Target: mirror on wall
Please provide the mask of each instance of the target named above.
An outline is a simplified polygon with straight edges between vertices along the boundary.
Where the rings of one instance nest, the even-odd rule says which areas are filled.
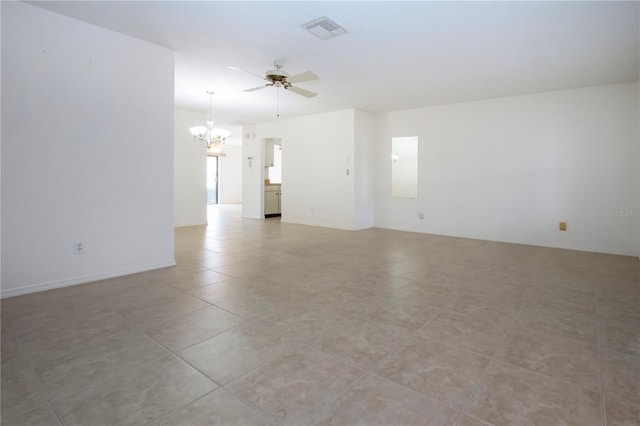
[[[417,198],[418,188],[418,137],[394,137],[392,140],[392,153],[391,157],[392,163],[392,197],[401,198]]]

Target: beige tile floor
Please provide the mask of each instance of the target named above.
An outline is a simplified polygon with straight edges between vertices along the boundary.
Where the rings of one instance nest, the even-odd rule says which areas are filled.
[[[176,229],[176,267],[2,300],[2,425],[69,425],[304,425],[640,425],[640,289],[638,260],[631,258],[375,229],[352,232],[240,218],[238,206],[217,206],[210,211],[210,225]]]

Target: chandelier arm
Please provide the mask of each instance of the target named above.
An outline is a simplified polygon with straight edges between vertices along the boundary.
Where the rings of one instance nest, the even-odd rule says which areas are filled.
[[[188,129],[192,132],[193,139],[199,142],[205,142],[208,149],[214,148],[219,149],[219,146],[225,143],[230,132],[227,130],[218,128],[214,128],[214,122],[212,116],[212,99],[213,91],[208,91],[205,93],[209,94],[209,111],[208,118],[206,122],[206,126],[195,126]]]

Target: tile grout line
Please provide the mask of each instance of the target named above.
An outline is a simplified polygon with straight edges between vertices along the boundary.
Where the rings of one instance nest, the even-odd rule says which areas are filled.
[[[106,308],[114,314],[130,327],[137,331],[163,348],[170,353],[181,359],[176,353],[187,349],[225,333],[241,327],[249,323],[253,324],[262,325],[252,320],[220,307],[206,300],[186,292],[182,289],[171,287],[186,295],[202,301],[210,306],[204,307],[188,312],[174,316],[174,319],[213,307],[215,307],[239,318],[245,321],[231,328],[192,344],[175,352],[154,339],[141,329],[131,323],[123,316],[120,313],[108,306],[103,304]]]
[[[117,312],[112,310],[112,312],[126,324],[131,328],[149,340],[161,347],[170,354],[175,356],[178,358],[177,354],[161,343],[152,338],[139,328],[129,322],[125,317],[121,315]],[[149,361],[139,365],[144,365],[151,361]],[[202,310],[200,309],[191,312],[196,312]],[[163,358],[159,357],[153,360]],[[221,332],[217,335],[222,334]],[[207,307],[201,309],[206,309]],[[204,339],[207,340],[209,339]]]
[[[252,368],[239,376],[229,381],[223,385],[221,387],[243,403],[258,412],[271,421],[275,424],[281,423],[269,415],[265,413],[257,406],[241,397],[230,389],[227,386],[239,380],[262,367],[272,361],[273,357],[271,357],[257,366]],[[290,342],[288,341],[278,346],[283,347],[287,346],[291,347],[308,346],[300,342]]]
[[[561,378],[527,368],[519,365],[513,364],[509,362],[496,358],[490,358],[497,363],[505,365],[519,370],[523,370],[528,373],[544,377],[545,378],[554,380],[579,389],[599,393],[595,388],[590,388],[582,386],[563,378]]]
[[[165,357],[172,356],[183,362],[186,362],[176,354],[160,343],[156,341],[145,333],[130,323],[122,316],[117,312],[113,310],[109,307],[103,304],[105,307],[115,315],[129,327],[143,336],[148,340],[153,342],[162,348],[167,352],[157,357],[135,365],[132,367],[140,368]],[[67,397],[86,389],[100,382],[105,382],[113,378],[113,375],[93,383],[82,386],[79,388],[56,397],[55,400]],[[206,378],[212,381],[219,386],[218,384],[205,375]],[[53,400],[51,400],[51,404],[53,405]]]
[[[438,311],[427,321],[409,334],[406,339],[402,339],[401,343],[396,345],[375,364],[364,367],[355,364],[354,366],[363,370],[365,372],[362,375],[370,374],[386,381],[418,393],[435,403],[449,408],[455,411],[461,410],[451,406],[434,398],[430,395],[406,385],[387,378],[377,373],[377,369],[385,359],[392,358],[401,352],[405,344],[409,343],[411,338],[428,342],[434,342],[468,353],[481,356],[491,361],[491,358],[481,354],[454,346],[423,337],[419,335],[419,330],[425,327],[434,320],[443,312],[449,309],[454,302],[452,302],[443,307],[438,307]],[[320,350],[335,357],[335,354]]]
[[[221,389],[229,393],[237,399],[246,406],[253,410],[258,412],[264,417],[276,424],[278,423],[268,415],[264,413],[259,409],[243,399],[225,387],[227,385],[223,385],[217,382],[195,366],[188,362],[188,361],[181,358],[176,354],[172,353],[172,355],[184,364],[185,364],[192,368],[218,386],[218,387],[196,399],[185,404],[171,413],[174,413],[181,409],[185,408],[189,406],[197,401],[214,392]],[[166,416],[162,416],[153,420],[146,424],[150,424],[162,418],[168,417]],[[251,370],[252,371],[267,363],[266,362]],[[227,383],[228,384],[238,379],[235,379]],[[239,377],[245,376],[243,375]]]
[[[187,403],[177,408],[162,416],[152,419],[144,424],[145,426],[148,425],[153,424],[160,420],[167,419],[181,410],[194,403],[210,395],[220,389],[222,387],[218,387],[214,389]]]
[[[251,324],[250,322],[242,322],[228,329],[222,331],[214,335],[208,337],[202,340],[196,342],[187,346],[174,351],[171,350],[149,336],[148,337],[166,349],[173,354],[178,356],[178,353],[191,348],[197,345],[201,344],[228,332],[234,331],[246,325]]]
[[[6,321],[3,320],[5,327],[17,348],[19,355],[22,361],[26,363],[29,369],[32,376],[50,408],[52,409],[58,421],[61,425],[65,425],[63,418],[55,406],[47,391],[36,372],[32,364],[24,354],[22,350],[21,345],[15,337],[13,331],[9,326]],[[37,406],[24,411],[15,414],[10,417],[14,417],[18,415],[24,414],[38,407]]]
[[[219,388],[226,391],[243,404],[261,415],[265,418],[269,420],[272,424],[277,425],[280,423],[273,418],[269,415],[265,413],[258,407],[242,398],[237,394],[229,389],[225,387],[226,385]],[[261,364],[260,366],[255,368],[250,371],[253,371],[265,364]],[[228,383],[228,384],[238,379],[234,379],[234,380]],[[244,375],[239,377],[243,377]]]
[[[237,314],[233,312],[227,311],[234,315],[239,316],[237,317],[242,318],[247,322],[243,324],[240,324],[232,329],[224,331],[215,336],[212,336],[207,339],[203,340],[204,341],[211,339],[215,337],[228,331],[234,330],[244,325],[245,324],[256,324],[263,325],[263,324],[255,322],[255,321],[248,320],[240,315],[237,315]],[[165,349],[176,358],[184,363],[190,365],[189,363],[179,357],[179,356],[175,353],[179,351],[174,352],[169,350],[166,347]],[[364,370],[367,373],[361,374],[355,381],[354,379],[354,383],[359,380],[361,379],[361,377],[368,373],[375,375],[375,373],[373,372],[371,367]],[[138,329],[130,324],[125,320],[124,320],[129,326],[136,330],[137,330],[148,338],[154,341],[156,340],[152,339],[143,332]],[[513,366],[539,375],[547,376],[542,373],[537,372],[535,371],[529,370],[523,367]],[[424,324],[419,327],[414,331],[412,333],[416,333],[418,329],[420,329],[425,326],[437,316],[438,315],[434,315],[434,317],[432,318]],[[477,386],[467,403],[467,405],[470,405],[470,401],[472,401],[473,397],[474,397],[477,390]],[[495,359],[495,362],[498,363],[503,362],[494,358],[496,357],[494,352],[494,357],[490,359],[489,363]],[[178,288],[175,289],[194,297],[195,297],[186,291]],[[246,405],[252,408],[253,410],[253,407],[240,398],[237,398],[241,401]],[[513,327],[513,323],[512,323],[507,331],[507,336],[511,331],[511,327]],[[201,397],[196,399],[188,404],[186,405],[188,405],[192,403],[196,400],[198,400],[203,397],[207,395],[206,394]],[[548,376],[550,377],[557,380],[565,381],[566,380],[559,379],[552,376]],[[188,348],[198,344],[198,343],[195,344],[185,348],[179,350],[184,350]],[[336,357],[336,355],[330,353],[324,352],[334,357]],[[486,367],[483,375],[482,374],[481,379],[483,378],[486,372]],[[198,371],[204,375],[205,377],[209,377],[208,376],[204,374],[197,369],[195,370]],[[335,399],[342,397],[343,392]],[[601,398],[603,398],[605,394],[601,392]],[[225,391],[229,392],[227,389],[222,386],[219,387],[221,387],[226,390]],[[348,362],[345,359],[341,358],[344,362]],[[352,382],[352,384],[347,387],[349,388],[354,385],[353,384]],[[569,382],[567,382],[575,386],[579,386]],[[208,393],[209,394],[213,392],[215,392],[215,388],[214,390]],[[156,342],[157,343],[162,347],[164,348],[164,346],[159,344],[160,343]],[[467,350],[460,348],[456,348],[467,351],[469,350]],[[301,343],[302,345],[306,342],[302,341]],[[265,416],[265,418],[269,418],[269,416]],[[486,354],[481,356],[486,357]],[[458,422],[461,421],[461,417],[458,421]],[[464,411],[466,412],[467,406]],[[259,412],[262,414],[258,409],[257,412]],[[318,350],[318,349],[314,347],[314,349]],[[358,367],[356,364],[356,367],[360,368],[362,367]],[[217,384],[216,382],[212,380],[213,382]],[[314,415],[315,418],[318,415]],[[471,351],[469,351],[472,353],[475,353]],[[241,279],[243,278],[239,278],[237,279]],[[602,367],[602,365],[599,366]],[[389,381],[388,378],[387,381]],[[235,394],[234,397],[236,397]],[[211,270],[213,269],[208,269]],[[211,302],[206,302],[209,303]],[[222,309],[224,308],[219,308]],[[201,343],[203,342],[198,342]],[[456,346],[451,346],[454,347]],[[604,352],[604,347],[603,350]],[[153,361],[148,361],[151,362]],[[504,363],[507,364],[509,363]],[[260,364],[263,365],[265,364]],[[260,367],[255,367],[258,368]]]
[[[611,352],[618,355],[635,359],[639,361],[640,361],[640,356],[638,355],[618,351],[605,346],[602,346],[602,350],[607,352]],[[599,329],[600,322],[598,319],[597,323]]]
[[[192,367],[192,366],[182,359],[175,354],[169,351],[169,353],[163,355],[153,359],[144,362],[135,366],[135,368],[141,368],[146,366],[161,359],[172,357],[176,358],[180,362],[185,363]],[[64,394],[56,398],[56,400],[67,397],[89,388],[97,383],[105,382],[119,376],[111,376],[106,378],[90,384],[81,387],[73,391]],[[211,381],[218,386],[218,387],[207,393],[208,394],[222,387],[210,378],[205,375],[206,378]],[[152,419],[148,424],[157,420],[165,416],[163,416],[156,418]],[[196,400],[194,400],[187,404],[185,406],[190,404]],[[124,373],[119,374],[124,376]],[[184,409],[184,406],[180,407]],[[198,370],[199,373],[203,374]],[[64,425],[66,423],[61,423]]]
[[[389,351],[382,356],[380,360],[372,365],[368,365],[364,366],[350,359],[318,347],[314,346],[312,342],[315,337],[317,337],[324,332],[324,330],[318,333],[313,337],[305,339],[299,342],[313,349],[339,359],[346,363],[367,373],[374,373],[374,369],[386,358],[394,355],[400,352],[403,346],[407,343],[410,338],[424,339],[417,334],[420,329],[435,319],[445,308],[429,305],[437,308],[437,312],[423,324],[407,334],[406,338],[399,338],[393,342],[393,347],[391,347],[391,343],[384,348],[390,347]],[[359,323],[369,322],[372,320],[364,318],[356,321]]]
[[[458,417],[462,412],[462,410],[453,406],[449,404],[438,400],[432,396],[414,388],[402,383],[400,383],[372,371],[366,373],[368,373],[387,382],[404,388],[413,392],[415,392],[423,396],[430,401],[437,405],[443,406],[448,408],[458,413]],[[457,423],[454,423],[455,426]]]
[[[520,366],[495,357],[495,355],[488,356],[485,354],[466,348],[461,347],[451,343],[444,343],[434,339],[421,337],[423,339],[440,344],[462,351],[480,356],[515,368],[524,370],[528,372],[562,382],[581,389],[594,391],[594,388],[589,388],[579,384],[572,382],[567,379],[555,376],[545,373],[527,368],[527,367]],[[633,357],[632,355],[616,352],[614,352],[621,355]],[[616,397],[624,401],[636,403],[634,401],[630,401],[623,398]],[[510,325],[509,332],[512,330]],[[515,323],[511,325],[515,325]]]
[[[491,357],[489,362],[483,371],[473,391],[469,397],[458,418],[454,426],[459,426],[467,412],[485,378],[490,367],[494,362],[499,361],[495,358],[497,352],[505,343],[514,326],[518,323],[524,309],[525,302],[521,302],[520,308],[517,314],[512,321],[509,327],[506,331]]]
[[[339,393],[337,397],[332,399],[327,403],[318,409],[316,413],[312,415],[310,421],[314,419],[322,410],[341,396],[356,382],[368,372],[362,368],[353,364],[334,354],[328,353],[312,346],[306,342],[300,341],[291,341],[282,344],[281,347],[287,346],[294,347],[305,347],[313,351],[319,352],[331,357],[338,361],[343,363],[352,368],[356,368],[362,372],[358,377],[341,392]],[[280,423],[262,411],[261,409],[250,402],[245,400],[230,389],[227,386],[239,380],[265,365],[271,361],[271,359],[266,361],[228,382],[221,387],[248,406],[264,415],[267,418],[276,424]]]
[[[602,341],[600,323],[600,305],[599,298],[600,297],[596,296],[596,315],[597,319],[596,324],[597,347],[598,351],[598,373],[600,404],[601,420],[602,426],[607,426],[606,409],[606,402],[604,385],[603,376],[604,372],[603,371],[603,349],[601,345]]]
[[[421,339],[426,342],[434,343],[439,344],[446,347],[451,348],[464,353],[484,358],[490,361],[494,357],[491,355],[487,355],[480,352],[475,351],[471,349],[458,346],[448,342],[442,342],[432,338],[417,336],[420,340]]]
[[[252,372],[268,363],[272,359],[269,359],[252,368],[239,376],[234,378],[230,380],[224,384],[222,384],[216,381],[190,362],[188,360],[181,358],[178,354],[173,354],[182,361],[186,363],[197,371],[202,374],[208,378],[220,387],[230,392],[231,391],[225,387],[229,384],[236,381]],[[298,345],[298,343],[292,342],[286,342],[277,346],[282,347],[289,345],[290,346]]]
[[[313,424],[314,422],[323,412],[326,409],[334,403],[342,398],[342,396],[346,394],[356,383],[362,380],[368,374],[372,374],[362,369],[362,373],[350,384],[343,389],[343,391],[339,392],[337,396],[326,403],[319,408],[316,413],[312,415],[307,424]]]
[[[431,318],[415,330],[412,334],[417,337],[421,337],[419,333],[420,333],[420,331],[426,327],[438,317],[446,310],[450,310],[450,305],[455,302],[451,302],[451,303],[439,308],[438,312]]]
[[[72,391],[67,392],[58,396],[51,401],[62,399],[90,388],[90,387],[95,385],[96,383],[100,383],[105,382],[113,378],[114,376],[109,376],[109,377],[101,379],[89,384],[80,387]],[[136,368],[140,368],[145,366],[150,363],[154,362],[174,354],[168,353],[158,357],[133,366]],[[121,374],[116,376],[115,377],[125,374],[121,373]]]

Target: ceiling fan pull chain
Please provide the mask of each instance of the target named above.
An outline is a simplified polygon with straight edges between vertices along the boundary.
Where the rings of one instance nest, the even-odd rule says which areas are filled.
[[[278,119],[280,115],[279,112],[279,97],[280,89],[281,88],[277,87],[277,115]]]

